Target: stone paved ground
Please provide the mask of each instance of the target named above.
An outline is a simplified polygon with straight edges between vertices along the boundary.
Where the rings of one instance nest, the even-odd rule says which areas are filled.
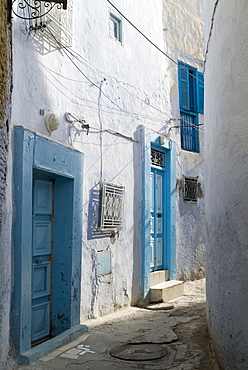
[[[89,330],[76,340],[60,348],[49,355],[29,365],[20,365],[17,370],[60,370],[64,369],[71,370],[122,370],[126,369],[163,370],[167,369],[174,370],[218,370],[207,328],[205,313],[205,279],[185,283],[184,296],[170,302],[175,308],[164,310],[168,305],[155,305],[156,310],[133,307],[96,319],[83,322],[88,326]],[[157,344],[165,350],[166,355],[160,359],[132,361],[115,358],[110,355],[110,350],[116,347],[128,343],[150,343]],[[146,352],[142,349],[135,352],[136,356],[140,352],[142,356]],[[150,347],[146,351],[150,355]]]

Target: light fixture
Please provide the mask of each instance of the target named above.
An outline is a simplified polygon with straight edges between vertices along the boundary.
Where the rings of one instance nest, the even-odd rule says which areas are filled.
[[[51,132],[57,130],[59,126],[59,120],[57,116],[53,113],[52,114],[51,112],[46,115],[45,124],[48,131]]]

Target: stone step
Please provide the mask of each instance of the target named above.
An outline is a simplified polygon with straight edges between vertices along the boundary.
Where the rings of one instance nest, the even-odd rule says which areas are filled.
[[[168,270],[157,270],[159,271],[155,271],[150,274],[150,287],[160,283],[164,282],[168,280]]]
[[[167,302],[171,300],[179,297],[183,295],[184,291],[184,282],[182,281],[170,280],[172,281],[168,281],[157,284],[150,287],[150,302]]]

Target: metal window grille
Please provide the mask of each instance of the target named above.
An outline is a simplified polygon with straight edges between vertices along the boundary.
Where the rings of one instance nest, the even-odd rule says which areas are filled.
[[[184,200],[186,201],[195,202],[196,204],[197,200],[197,179],[193,178],[185,178],[184,181]]]
[[[101,208],[100,227],[102,229],[112,229],[121,230],[123,226],[123,216],[124,198],[124,194],[125,188],[122,186],[111,184],[104,182],[102,184],[101,194],[102,200]]]
[[[164,153],[153,149],[151,149],[151,164],[154,165],[161,167],[164,167]]]
[[[182,149],[194,152],[199,152],[199,129],[197,123],[197,117],[193,115],[182,113],[181,114],[182,118],[181,119],[181,145]]]

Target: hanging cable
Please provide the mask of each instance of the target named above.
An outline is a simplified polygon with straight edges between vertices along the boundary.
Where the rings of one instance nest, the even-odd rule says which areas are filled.
[[[100,90],[102,95],[103,95],[113,104],[118,107],[121,111],[122,112],[126,114],[133,115],[139,117],[140,115],[141,114],[136,113],[132,113],[125,110],[117,104],[102,91],[102,83],[100,87],[89,78],[81,69],[73,60],[70,56],[71,54],[73,58],[74,56],[74,54],[66,47],[59,41],[56,38],[53,34],[49,28],[49,31],[51,35],[61,49],[62,47],[65,54],[68,58],[79,71],[93,86]],[[159,121],[164,122],[164,120],[159,120],[155,118],[152,118],[148,116],[144,116],[142,115],[144,118],[148,118],[153,120],[154,121]],[[189,125],[194,126],[196,130],[199,130],[200,129],[195,126],[199,126],[191,123],[192,122],[187,122]],[[166,113],[161,111],[161,113]],[[111,132],[111,130],[107,130],[110,132]],[[67,54],[69,53],[70,55]],[[144,102],[147,104],[145,101]],[[171,120],[167,121],[168,122]]]
[[[100,87],[90,79],[74,61],[72,58],[74,55],[70,50],[59,41],[56,38],[53,34],[51,30],[49,28],[49,32],[60,48],[63,48],[63,52],[78,70],[92,85],[98,89],[100,89]],[[102,96],[103,95],[114,105],[123,113],[134,116],[138,119],[141,117],[152,120],[153,121],[164,122],[165,120],[138,114],[139,113],[129,112],[124,109],[119,105],[112,100],[107,94],[102,91],[101,92]],[[166,112],[162,112],[160,113],[166,114]]]
[[[143,33],[126,17],[125,17],[123,13],[121,13],[117,7],[109,0],[106,1],[123,17],[133,28],[134,28],[150,43],[165,56],[170,60],[177,65],[179,64],[171,57],[163,51],[155,44]]]
[[[142,32],[121,12],[110,0],[107,0],[107,1],[122,17],[138,32],[152,45],[166,57],[171,61],[178,66],[178,62],[176,61],[171,57],[167,54],[155,44]],[[187,71],[193,78],[203,83],[205,83],[204,82],[200,80],[195,76],[188,71]],[[218,2],[220,0],[216,1]]]
[[[210,40],[212,35],[212,32],[214,24],[215,15],[218,3],[219,3],[219,0],[216,0],[215,4],[214,5],[213,13],[212,14],[211,23],[208,39],[206,46],[205,56],[204,61],[204,72],[205,70],[206,56],[207,56],[209,49]]]
[[[154,105],[150,103],[150,100],[147,96],[148,101],[145,100],[134,94],[126,88],[120,84],[120,82],[116,80],[113,76],[111,76],[91,65],[90,67],[86,61],[85,62],[84,64],[82,61],[83,57],[72,49],[71,47],[69,52],[69,50],[66,50],[77,60],[81,63],[85,65],[89,68],[94,72],[96,72],[101,73],[101,74],[106,76],[107,75],[114,83],[118,84],[119,87],[124,90],[130,95],[143,102],[148,106],[161,113],[167,115],[167,113],[156,107]],[[61,75],[55,72],[55,71],[49,70],[52,72],[56,74],[61,76]],[[68,79],[67,77],[63,76],[62,75],[63,78]],[[64,49],[67,49],[65,48],[67,47],[63,46]],[[50,69],[46,67],[44,67],[47,69]],[[81,82],[83,83],[87,83],[87,82]],[[89,84],[90,82],[88,81]]]

